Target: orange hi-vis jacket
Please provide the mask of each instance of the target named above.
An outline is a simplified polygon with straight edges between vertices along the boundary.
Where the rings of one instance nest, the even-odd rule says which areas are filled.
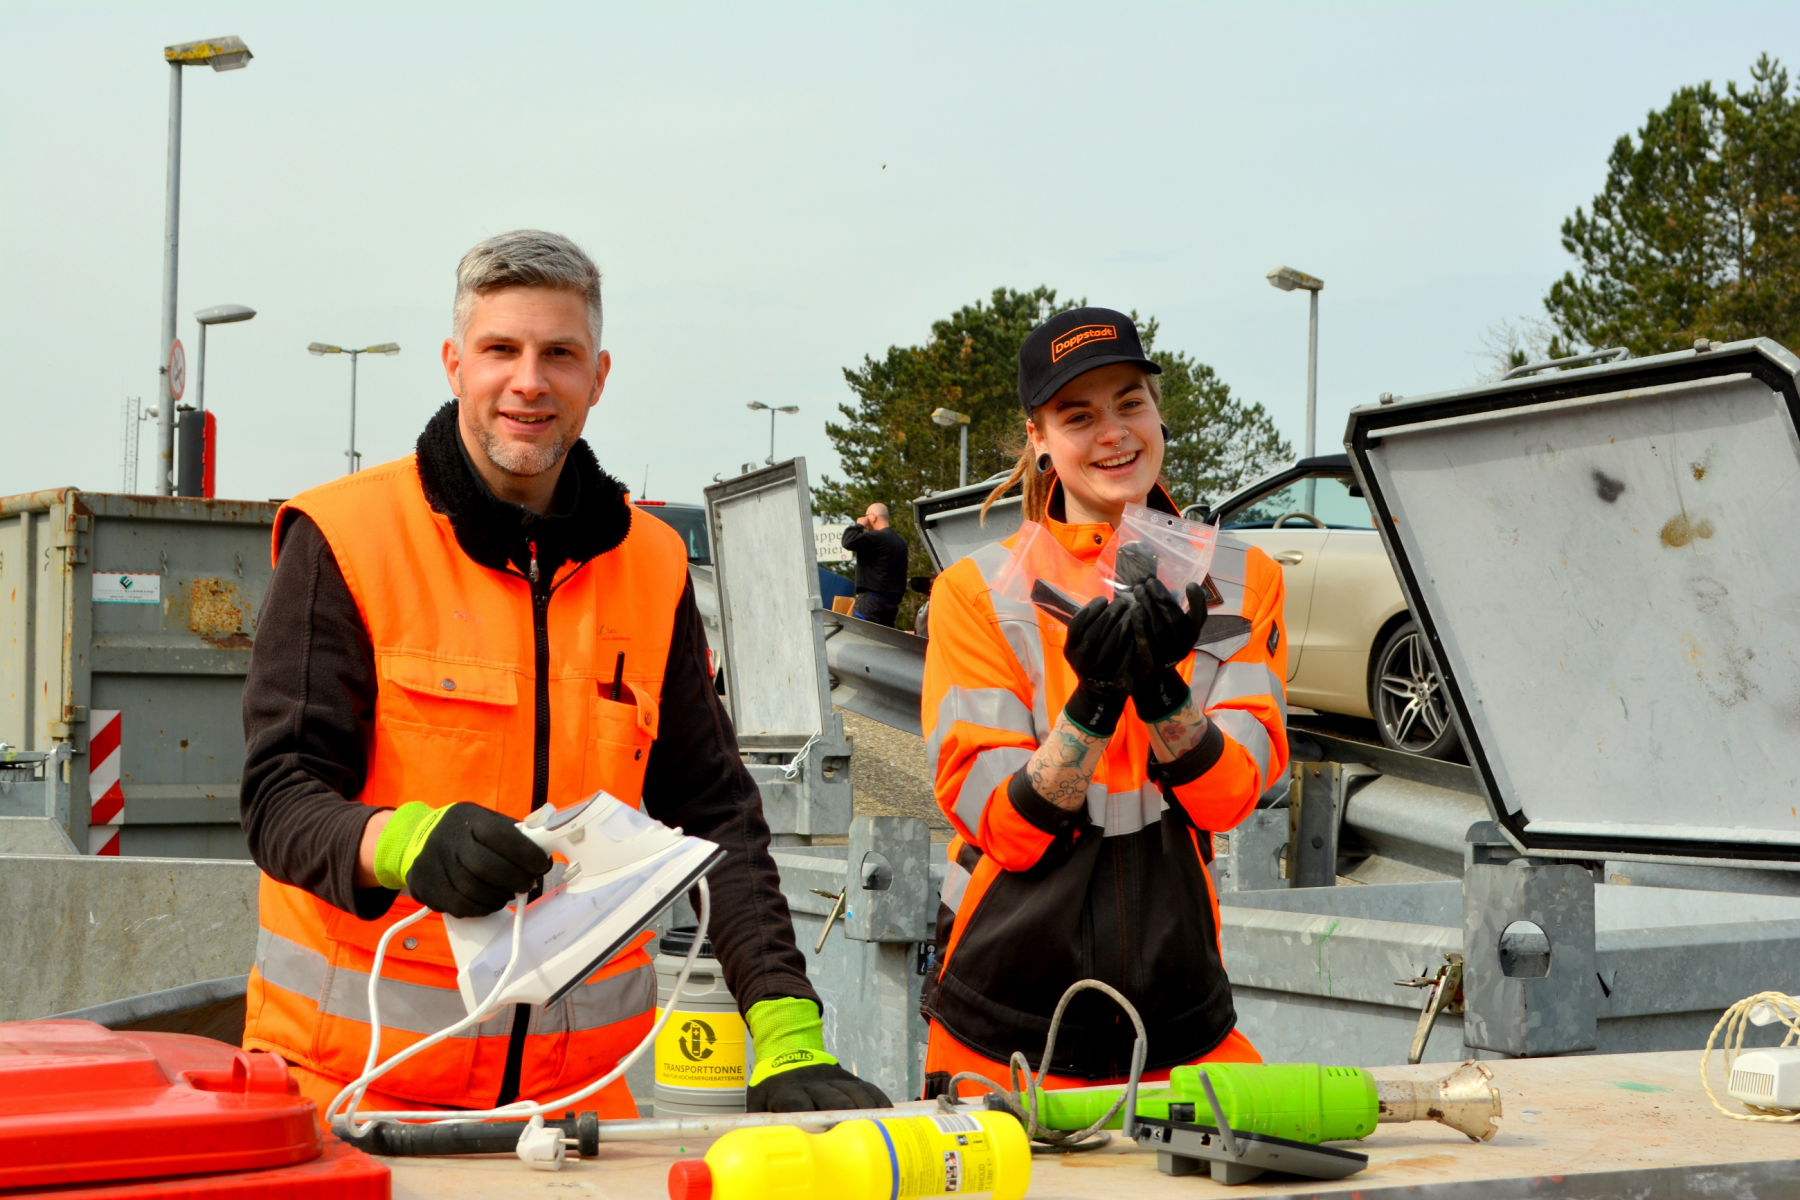
[[[1217,904],[1208,873],[1212,832],[1234,828],[1286,768],[1286,653],[1281,570],[1260,550],[1220,537],[1210,572],[1209,614],[1196,650],[1178,667],[1216,731],[1175,764],[1154,764],[1147,729],[1129,704],[1090,782],[1085,813],[1060,814],[1062,827],[1021,814],[1008,787],[1047,734],[1079,681],[1064,657],[1065,625],[993,590],[1016,538],[978,550],[939,575],[931,596],[921,719],[938,802],[956,830],[940,912],[941,969],[924,997],[934,1043],[946,1035],[987,1059],[1004,1063],[1016,1049],[1036,1064],[1055,1005],[1070,984],[1089,976],[1110,983],[1130,998],[1146,1021],[1151,1069],[1195,1061],[1218,1047],[1235,1028],[1236,1016],[1221,959]],[[1057,1041],[1055,1074],[1094,1081],[1128,1073],[1133,1029],[1110,1000],[1090,991],[1072,1001]],[[1045,528],[1078,559],[1091,564],[1114,533],[1110,526],[1044,521]]]
[[[532,808],[534,790],[564,804],[603,788],[627,803],[639,804],[677,608],[687,580],[685,547],[675,530],[655,519],[633,519],[623,543],[589,561],[565,563],[536,597],[526,576],[483,567],[464,554],[446,517],[431,510],[410,456],[313,489],[290,501],[277,516],[275,547],[287,512],[304,512],[324,534],[368,630],[379,680],[366,785],[354,799],[371,806],[473,802],[522,820]],[[367,990],[374,949],[384,930],[419,907],[402,893],[384,917],[367,922],[265,874],[261,880],[259,949],[248,987],[244,1046],[272,1051],[325,1076],[348,1081],[362,1074],[369,1044]],[[530,1009],[518,1095],[550,1099],[606,1072],[648,1032],[657,993],[644,934],[559,1003]],[[379,986],[384,1058],[466,1016],[442,919],[433,914],[390,943]],[[519,1006],[510,1006],[469,1032],[441,1043],[382,1077],[380,1091],[427,1107],[483,1108],[497,1100]],[[621,650],[629,696],[608,698]]]

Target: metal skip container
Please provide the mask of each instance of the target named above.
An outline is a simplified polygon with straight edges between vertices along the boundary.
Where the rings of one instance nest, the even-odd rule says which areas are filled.
[[[40,755],[66,751],[57,768],[66,778],[66,801],[37,812],[6,815],[53,817],[81,853],[197,858],[248,858],[236,806],[244,752],[241,707],[257,612],[273,572],[268,548],[276,503],[100,494],[70,488],[0,498],[0,738],[12,751]]]
[[[746,1025],[725,982],[721,966],[706,939],[675,1010],[655,1042],[653,1104],[655,1116],[704,1115],[745,1111],[749,1062]],[[655,964],[659,1012],[668,1006],[682,965],[693,944],[696,927],[682,925],[660,936]]]
[[[1800,991],[1800,740],[1796,739],[1792,640],[1800,614],[1800,560],[1779,550],[1790,538],[1790,491],[1800,480],[1800,359],[1769,340],[1754,340],[1519,379],[1353,410],[1346,437],[1352,465],[1435,661],[1470,767],[1431,764],[1438,776],[1465,775],[1468,795],[1408,780],[1398,764],[1296,728],[1298,826],[1316,828],[1328,856],[1307,886],[1223,896],[1224,951],[1244,1032],[1269,1059],[1396,1062],[1408,1044],[1427,1062],[1466,1056],[1699,1049],[1725,1007],[1759,990]],[[1444,880],[1405,883],[1398,868],[1367,886],[1334,887],[1337,828]],[[1330,762],[1371,764],[1382,778],[1331,782]],[[1315,767],[1301,753],[1305,740],[1321,742]],[[1255,838],[1233,831],[1233,856]],[[1779,1026],[1750,1033],[1774,1044]]]

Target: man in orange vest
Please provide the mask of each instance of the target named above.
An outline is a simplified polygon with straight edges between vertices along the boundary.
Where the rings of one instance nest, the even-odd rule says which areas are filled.
[[[262,610],[246,688],[242,824],[261,870],[259,947],[247,994],[245,1047],[280,1052],[320,1111],[363,1067],[369,1048],[368,984],[377,939],[420,906],[463,917],[490,913],[539,884],[551,863],[513,824],[544,804],[564,806],[602,788],[665,823],[721,844],[727,855],[711,873],[711,941],[756,1048],[748,1107],[776,1111],[887,1106],[885,1095],[840,1067],[822,1045],[820,1001],[808,982],[771,855],[760,799],[714,691],[681,539],[669,526],[641,514],[579,436],[611,369],[601,338],[600,273],[577,245],[555,234],[521,230],[481,242],[458,264],[453,333],[442,353],[454,399],[429,420],[413,454],[303,493],[281,508],[274,533],[275,573]],[[644,934],[554,1006],[518,1005],[394,1068],[363,1099],[368,1109],[487,1109],[522,1099],[552,1101],[607,1072],[648,1033],[657,994]],[[430,916],[390,943],[379,984],[384,1058],[459,1020],[465,1012],[441,918]],[[606,1117],[637,1115],[622,1079],[587,1101]]]

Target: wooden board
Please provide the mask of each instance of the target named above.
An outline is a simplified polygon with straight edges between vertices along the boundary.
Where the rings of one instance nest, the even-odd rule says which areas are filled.
[[[1697,1052],[1490,1061],[1506,1115],[1494,1141],[1479,1145],[1436,1123],[1385,1125],[1355,1147],[1369,1154],[1371,1164],[1359,1174],[1337,1182],[1261,1181],[1228,1189],[1203,1177],[1172,1178],[1156,1172],[1154,1155],[1117,1145],[1093,1154],[1037,1159],[1029,1197],[1045,1200],[1160,1200],[1164,1198],[1355,1196],[1362,1200],[1432,1197],[1653,1195],[1659,1200],[1693,1196],[1800,1196],[1800,1125],[1763,1125],[1729,1120],[1713,1110],[1699,1084]],[[705,1145],[642,1144],[605,1148],[597,1161],[572,1162],[559,1173],[533,1172],[509,1157],[392,1161],[394,1200],[557,1198],[564,1200],[663,1200],[671,1161],[704,1154]],[[1375,1068],[1377,1078],[1434,1078],[1444,1073],[1426,1066]],[[1714,1054],[1714,1088],[1723,1096],[1719,1056]]]

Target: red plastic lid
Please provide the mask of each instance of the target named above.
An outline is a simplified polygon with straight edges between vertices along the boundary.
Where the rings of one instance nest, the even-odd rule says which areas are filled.
[[[668,1180],[668,1189],[670,1200],[711,1200],[713,1185],[710,1169],[704,1160],[679,1160],[672,1164]]]
[[[278,1055],[243,1051],[212,1039],[171,1033],[115,1033],[87,1020],[0,1023],[0,1189],[255,1170],[301,1163],[319,1157],[323,1144],[312,1101],[301,1096]]]

